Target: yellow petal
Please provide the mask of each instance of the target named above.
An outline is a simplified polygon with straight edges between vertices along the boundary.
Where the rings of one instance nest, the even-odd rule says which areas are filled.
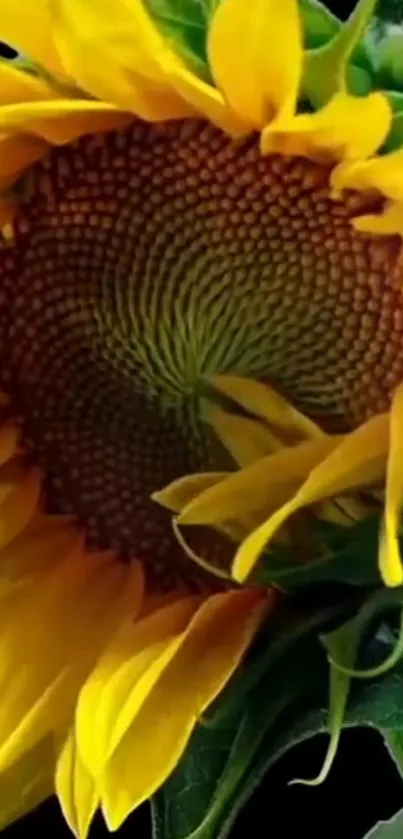
[[[187,504],[201,493],[225,479],[231,473],[225,472],[212,472],[210,473],[197,473],[177,479],[162,489],[155,492],[151,495],[152,500],[159,504],[176,513],[181,511]]]
[[[382,212],[378,214],[366,214],[352,219],[352,224],[356,230],[363,232],[374,233],[378,235],[398,235],[403,236],[403,200],[401,201],[391,202],[386,205]]]
[[[0,60],[0,105],[4,105],[41,100],[55,99],[55,90],[45,81],[36,77],[29,73],[17,68],[9,62]]]
[[[334,192],[338,195],[343,189],[368,190],[377,190],[386,197],[398,201],[403,201],[403,149],[365,161],[360,161],[339,164],[333,171],[331,178],[331,185]]]
[[[0,466],[10,459],[17,451],[17,447],[19,434],[16,425],[13,423],[4,423],[0,428]]]
[[[40,64],[50,72],[58,76],[65,77],[65,72],[54,43],[52,28],[51,7],[53,0],[2,0],[1,5],[0,30],[0,40],[9,44],[31,59]]]
[[[13,182],[20,173],[28,166],[45,156],[49,149],[48,144],[43,140],[38,137],[30,136],[27,134],[13,134],[1,133],[2,129],[0,128],[0,184],[3,188]],[[0,125],[1,127],[1,107],[0,109]]]
[[[71,554],[79,549],[81,542],[80,537],[65,528],[58,532],[45,532],[41,534],[30,534],[27,527],[22,534],[11,542],[8,547],[2,550],[0,556],[0,598],[3,598],[18,590],[22,592],[25,587],[31,584],[41,575],[47,574],[51,568],[56,566],[62,558]]]
[[[77,710],[76,734],[81,757],[88,769],[96,778],[124,734],[132,719],[131,704],[135,699],[140,706],[169,659],[175,652],[178,641],[200,602],[200,598],[188,597],[161,606],[157,611],[134,623],[132,619],[125,620],[89,677],[80,694]]]
[[[81,760],[75,741],[74,734],[71,730],[64,744],[57,764],[56,777],[56,791],[64,817],[73,834],[79,839],[87,839],[92,820],[99,805],[99,797],[93,779]]]
[[[213,428],[216,434],[239,466],[246,466],[258,460],[262,457],[278,450],[283,446],[274,433],[261,422],[237,415],[212,406],[206,414],[205,419]]]
[[[324,433],[315,423],[299,411],[279,393],[266,384],[249,378],[227,374],[219,374],[212,379],[212,386],[222,394],[236,403],[249,413],[263,419],[269,427],[275,431],[283,442],[296,442],[324,437]]]
[[[379,565],[382,576],[386,585],[391,586],[403,585],[403,568],[401,559],[399,542],[401,515],[403,504],[403,472],[401,466],[403,459],[403,435],[402,431],[403,415],[403,385],[400,385],[393,395],[390,417],[390,444],[387,465],[387,473],[385,507],[384,525],[381,537],[379,557]]]
[[[10,199],[5,199],[0,197],[0,229],[2,232],[3,236],[5,236],[5,231],[7,226],[10,227],[15,217],[18,208],[16,200]],[[1,177],[0,179],[0,187],[1,185]]]
[[[11,491],[7,491],[6,495],[0,502],[0,548],[6,547],[18,534],[22,532],[33,516],[38,505],[40,490],[40,476],[37,470],[31,470],[22,480],[18,481]],[[0,472],[0,495],[2,488]]]
[[[235,558],[233,568],[233,576],[239,582],[244,581],[277,531],[289,517],[303,507],[363,486],[370,486],[380,480],[384,474],[389,443],[388,414],[382,414],[373,418],[345,437],[329,455],[313,469],[297,493],[264,523],[249,536],[240,547]]]
[[[312,114],[301,114],[290,118],[278,119],[264,130],[261,139],[261,148],[263,153],[281,153],[287,155],[301,155],[314,159],[333,160],[346,159],[353,160],[367,157],[377,150],[387,135],[392,119],[391,107],[383,94],[375,92],[365,97],[356,97],[343,93],[336,93],[324,107]]]
[[[54,793],[55,747],[53,738],[49,736],[38,743],[11,767],[0,775],[0,831],[34,809]]]
[[[245,133],[247,127],[230,110],[217,90],[195,77],[169,48],[148,14],[144,5],[138,0],[130,7],[122,0],[99,0],[95,6],[84,0],[59,0],[56,9],[57,42],[65,64],[81,87],[99,99],[113,103],[149,121],[190,117],[204,114],[213,122],[233,134]],[[109,72],[103,72],[106,65]]]
[[[120,826],[130,812],[155,792],[173,770],[181,756],[197,721],[202,713],[221,691],[239,663],[245,651],[273,600],[272,596],[255,590],[244,590],[215,595],[205,600],[182,635],[181,642],[145,699],[139,704],[134,694],[129,698],[131,722],[124,737],[111,757],[99,782],[102,794],[102,808],[109,828],[115,830]],[[137,763],[135,755],[141,755],[141,760]]]
[[[177,521],[180,525],[203,524],[215,525],[223,522],[235,520],[240,516],[241,522],[247,514],[275,509],[290,498],[310,471],[328,455],[337,445],[340,438],[328,437],[320,440],[307,442],[294,447],[290,447],[268,456],[233,474],[215,485],[208,487],[200,494],[192,499],[183,509]]]
[[[221,90],[233,111],[254,128],[262,128],[277,114],[291,115],[295,109],[302,67],[303,50],[298,7],[296,0],[225,0],[218,4],[211,22],[208,35],[208,57],[217,87]]]
[[[302,84],[303,95],[316,107],[323,105],[336,93],[340,91],[347,92],[351,76],[356,78],[362,76],[367,77],[366,71],[351,65],[351,58],[370,24],[377,0],[357,0],[353,10],[346,22],[336,28],[336,32],[323,44],[317,48],[309,49],[305,52],[304,73]],[[363,81],[366,90],[370,87]]]
[[[53,144],[67,143],[84,134],[97,132],[125,126],[130,120],[130,115],[121,113],[115,106],[96,101],[78,100],[57,100],[9,105],[0,108],[0,132],[23,132],[33,134]]]
[[[250,132],[250,124],[241,117],[226,103],[222,93],[212,86],[199,79],[171,55],[165,56],[161,60],[161,67],[166,78],[177,92],[198,115],[204,116],[211,122],[233,137],[242,137]]]
[[[2,697],[0,708],[0,771],[6,769],[48,732],[61,729],[71,714],[79,688],[107,640],[125,613],[135,614],[141,595],[140,577],[136,567],[131,568],[119,565],[108,555],[84,554],[79,550],[76,555],[64,557],[46,577],[41,576],[36,585],[30,586],[23,597],[17,592],[2,602],[0,617],[0,690]]]
[[[55,28],[57,44],[63,60],[71,75],[82,88],[101,100],[113,103],[150,121],[194,115],[194,111],[165,81],[158,63],[159,54],[164,42],[154,29],[141,3],[133,3],[133,10],[122,0],[97,0],[96,4],[81,0],[58,0],[55,9]]]

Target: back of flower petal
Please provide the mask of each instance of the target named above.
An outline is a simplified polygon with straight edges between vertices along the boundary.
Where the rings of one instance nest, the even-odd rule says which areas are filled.
[[[133,703],[131,723],[99,780],[103,811],[110,829],[117,829],[131,811],[154,793],[172,771],[180,758],[199,717],[223,688],[240,661],[272,601],[271,596],[256,590],[230,592],[209,597],[199,609],[183,634],[175,653],[141,706]],[[142,755],[136,770],[135,755]]]
[[[303,52],[298,7],[296,0],[232,0],[224,0],[218,5],[210,25],[208,40],[209,59],[215,81],[234,112],[255,128],[262,128],[278,113],[291,115],[295,108],[301,72]]]
[[[354,161],[341,163],[334,169],[331,179],[331,186],[336,193],[340,193],[344,189],[365,190],[376,190],[391,200],[403,201],[403,150],[399,150],[364,161]]]

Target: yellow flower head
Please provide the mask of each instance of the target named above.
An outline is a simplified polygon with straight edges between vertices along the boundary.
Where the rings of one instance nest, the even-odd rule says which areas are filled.
[[[344,27],[311,0],[204,0],[194,20],[176,17],[174,0],[2,0],[0,36],[24,56],[15,63],[0,61],[0,383],[2,391],[0,442],[0,771],[0,798],[27,809],[56,788],[65,816],[77,836],[84,837],[99,806],[113,830],[163,783],[178,761],[201,714],[227,683],[275,598],[254,581],[253,572],[274,539],[305,548],[314,538],[314,516],[350,525],[373,510],[385,510],[378,558],[385,583],[393,586],[403,581],[398,541],[403,493],[403,260],[403,130],[400,91],[381,91],[364,38],[375,2],[361,0]],[[309,13],[324,26],[320,43],[310,44]],[[10,803],[2,821],[18,814]]]

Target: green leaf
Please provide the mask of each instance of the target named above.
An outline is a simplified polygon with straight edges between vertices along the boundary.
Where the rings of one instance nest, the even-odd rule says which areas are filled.
[[[185,755],[175,772],[153,799],[154,839],[222,839],[227,836],[238,811],[257,785],[259,779],[273,762],[290,747],[311,734],[318,726],[318,698],[325,702],[327,674],[325,657],[315,636],[312,632],[308,637],[298,638],[286,653],[268,664],[257,685],[252,681],[253,685],[243,702],[233,701],[243,684],[239,678],[231,685],[222,699],[219,713],[215,712],[200,725],[193,736]]]
[[[211,80],[206,53],[206,41],[208,25],[210,18],[218,4],[219,0],[146,0],[148,9],[159,29],[169,44],[177,53],[194,73],[205,80]]]
[[[377,618],[402,593],[381,589],[371,596],[355,618],[329,633],[329,620],[340,619],[340,609],[323,609],[320,614],[295,615],[292,628],[287,632],[287,619],[275,626],[269,625],[245,665],[207,716],[199,725],[179,766],[153,800],[154,839],[224,839],[228,836],[237,814],[259,784],[267,771],[284,752],[303,740],[327,729],[328,668],[323,648],[317,637],[319,632],[327,631],[325,638],[328,650],[340,665],[352,667],[359,646],[372,618]],[[403,664],[399,665],[380,680],[357,681],[333,667],[333,703],[330,726],[334,725],[336,708],[336,726],[374,726],[382,733],[390,749],[401,749],[403,726]],[[388,656],[395,643],[394,621],[390,621],[394,631],[382,629],[371,644],[371,655],[378,660]],[[347,709],[344,703],[351,688]]]
[[[290,561],[290,552],[280,548],[273,549],[261,564],[256,574],[256,581],[265,584],[275,584],[286,590],[292,590],[315,583],[346,583],[352,586],[380,585],[378,566],[379,517],[365,519],[350,529],[320,524],[325,547],[323,558],[307,563]]]
[[[330,740],[321,771],[315,779],[302,781],[305,785],[315,786],[320,784],[327,778],[335,758],[346,714],[347,703],[353,677],[370,678],[388,671],[402,657],[401,638],[396,645],[392,634],[393,645],[392,652],[376,667],[364,671],[354,670],[360,647],[369,627],[374,620],[392,608],[398,606],[401,610],[402,600],[402,589],[381,589],[369,597],[356,616],[332,632],[322,636],[322,641],[327,651],[330,667],[329,704],[329,726]]]
[[[394,762],[401,776],[403,777],[403,728],[401,729],[389,729],[391,730],[384,729],[382,733],[384,738],[385,743]]]
[[[391,126],[385,145],[385,150],[389,151],[393,151],[398,149],[403,146],[403,109],[399,112],[394,114]]]
[[[402,839],[403,833],[403,808],[390,820],[380,822],[366,835],[365,839]]]
[[[403,33],[392,34],[387,37],[378,45],[377,65],[377,78],[382,85],[386,88],[399,90],[403,90]]]
[[[300,11],[302,19],[304,31],[305,47],[310,49],[321,46],[331,38],[339,31],[341,24],[337,17],[328,10],[325,5],[317,0],[300,0]]]

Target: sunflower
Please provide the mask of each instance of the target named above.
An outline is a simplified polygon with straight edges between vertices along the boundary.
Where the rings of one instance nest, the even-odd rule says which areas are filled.
[[[175,14],[175,4],[127,0],[2,0],[0,37],[20,52],[17,62],[0,61],[0,279],[1,283],[0,576],[0,751],[2,822],[16,817],[56,790],[65,816],[75,834],[84,838],[99,807],[112,831],[164,782],[181,757],[197,720],[229,680],[277,597],[258,582],[260,561],[274,540],[293,546],[303,557],[316,550],[315,520],[323,517],[347,527],[375,510],[385,510],[379,548],[379,566],[387,586],[403,582],[398,540],[403,492],[400,464],[403,452],[403,260],[403,135],[399,91],[382,91],[364,40],[375,2],[362,0],[344,26],[311,0],[212,0],[197,6],[197,20]],[[306,47],[319,21],[320,42]]]

